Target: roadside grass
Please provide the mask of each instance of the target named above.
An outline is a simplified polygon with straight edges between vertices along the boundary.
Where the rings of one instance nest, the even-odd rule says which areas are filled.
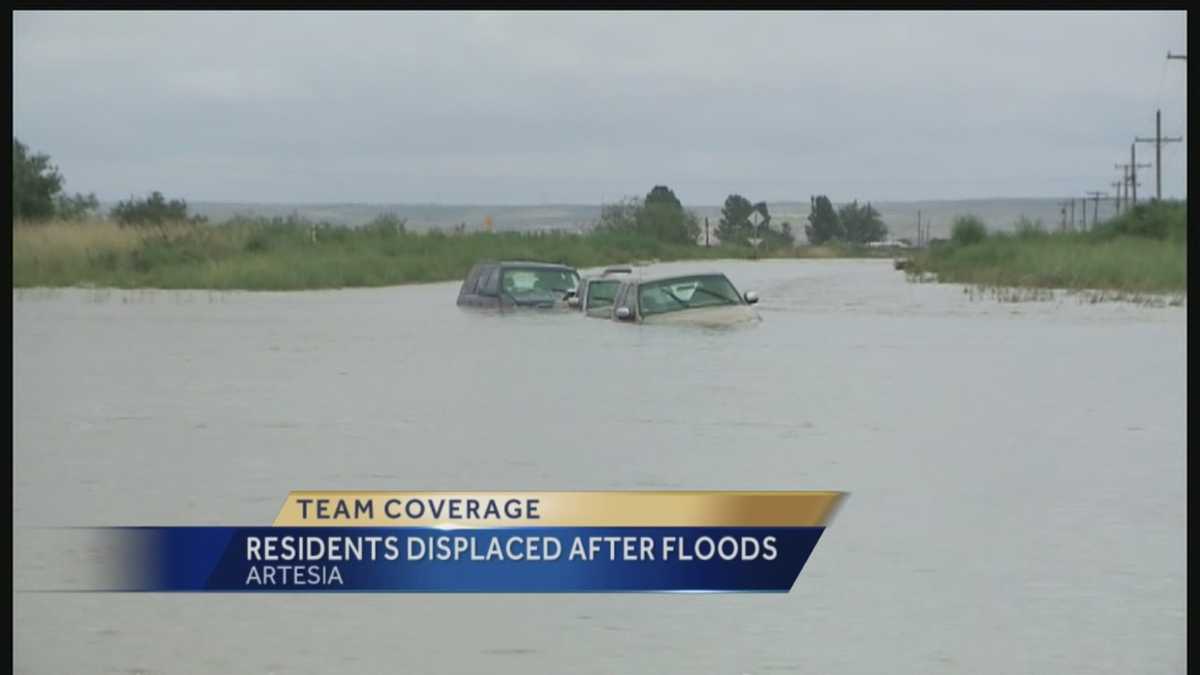
[[[1001,287],[1057,288],[1075,290],[1109,290],[1130,293],[1187,293],[1187,234],[1186,203],[1165,202],[1141,205],[1089,232],[1049,233],[1028,228],[1016,234],[994,233],[962,243],[950,242],[916,255],[907,271],[911,280],[925,279],[932,273],[938,281]]]
[[[449,233],[437,231],[415,234],[396,227],[350,227],[279,218],[275,219],[235,219],[222,224],[175,223],[146,227],[127,227],[106,219],[82,222],[15,223],[13,230],[13,288],[86,286],[124,288],[243,290],[296,290],[397,285],[462,279],[475,262],[485,259],[511,259],[561,263],[581,268],[663,261],[755,258],[756,252],[747,245],[702,246],[670,243],[628,232],[601,231],[584,234],[557,232]],[[898,251],[835,242],[817,246],[789,246],[757,251],[760,259],[893,258]]]
[[[475,262],[482,259],[536,260],[586,267],[654,260],[750,258],[751,248],[738,246],[705,247],[671,244],[631,234],[606,232],[583,235],[560,233],[410,233],[394,230],[270,222],[234,222],[219,225],[175,224],[149,229],[122,227],[107,221],[76,223],[16,224],[13,233],[13,288],[84,286],[124,288],[287,290],[393,285],[461,279]]]

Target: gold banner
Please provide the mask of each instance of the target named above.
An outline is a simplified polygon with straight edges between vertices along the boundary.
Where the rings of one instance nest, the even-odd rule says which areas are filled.
[[[294,491],[289,494],[273,525],[283,526],[461,527],[465,528],[561,526],[728,527],[753,527],[758,526],[799,527],[826,526],[846,495],[841,491],[602,491],[582,492],[415,492],[367,491]]]

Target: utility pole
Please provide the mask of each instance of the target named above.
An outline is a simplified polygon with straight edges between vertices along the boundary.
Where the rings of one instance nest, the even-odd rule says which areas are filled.
[[[1166,138],[1162,137],[1161,110],[1156,110],[1156,136],[1153,138],[1135,138],[1135,142],[1139,142],[1154,143],[1156,151],[1156,199],[1161,201],[1162,165],[1161,149],[1163,143],[1176,142],[1182,142],[1182,137]]]
[[[1061,215],[1060,224],[1060,232],[1065,232],[1067,223],[1067,202],[1060,202],[1060,217]]]
[[[1115,181],[1109,184],[1114,188],[1114,215],[1119,214],[1121,205],[1121,189],[1125,181],[1121,180],[1119,181]]]
[[[1130,183],[1132,191],[1131,205],[1136,205],[1137,201],[1137,187],[1140,185],[1137,179],[1137,168],[1149,168],[1151,165],[1147,163],[1139,164],[1136,161],[1136,140],[1135,143],[1131,143],[1131,161],[1129,165],[1130,173]]]
[[[1132,202],[1130,195],[1130,189],[1133,188],[1134,197],[1136,194],[1136,187],[1140,187],[1140,183],[1134,186],[1131,174],[1134,173],[1133,168],[1134,165],[1129,163],[1123,163],[1119,164],[1115,164],[1115,167],[1123,170],[1123,178],[1125,194],[1124,195],[1125,208],[1128,209]],[[1149,167],[1151,165],[1143,163],[1136,166],[1143,168]]]
[[[1087,192],[1093,199],[1094,204],[1093,213],[1093,228],[1097,227],[1099,222],[1098,217],[1098,206],[1099,198],[1103,196],[1107,196],[1107,192],[1092,191]]]
[[[1116,164],[1115,167],[1122,170],[1122,187],[1124,190],[1124,200],[1126,203],[1126,209],[1128,209],[1129,197],[1129,164]]]
[[[1070,213],[1069,229],[1072,231],[1075,229],[1075,199],[1073,198],[1069,201]]]
[[[918,210],[917,217],[917,248],[921,247],[923,242],[923,233],[921,221],[921,212],[922,211]]]
[[[1080,199],[1081,204],[1081,208],[1080,210],[1081,216],[1081,220],[1080,231],[1087,231],[1086,205],[1086,197]]]
[[[710,247],[709,238],[709,221],[708,217],[705,217],[705,246],[706,248]]]

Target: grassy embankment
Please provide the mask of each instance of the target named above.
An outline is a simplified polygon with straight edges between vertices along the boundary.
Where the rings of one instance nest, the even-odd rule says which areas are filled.
[[[121,227],[109,220],[86,222],[58,222],[15,225],[13,236],[13,288],[84,286],[135,288],[286,290],[392,285],[462,279],[472,264],[481,259],[512,259],[560,262],[581,268],[649,260],[684,260],[753,257],[747,246],[692,246],[667,243],[626,233],[562,234],[507,233],[485,234],[406,233],[389,228],[355,228],[321,225],[314,227],[290,222],[243,221],[217,225],[183,223],[151,228]],[[788,257],[846,257],[879,253],[829,247],[811,247],[776,253]]]
[[[1049,233],[1030,227],[1020,228],[1014,233],[991,233],[966,227],[947,243],[917,254],[908,270],[910,278],[920,278],[931,272],[941,282],[997,286],[1086,290],[1110,290],[1131,293],[1187,293],[1187,202],[1160,202],[1140,205],[1090,231]]]

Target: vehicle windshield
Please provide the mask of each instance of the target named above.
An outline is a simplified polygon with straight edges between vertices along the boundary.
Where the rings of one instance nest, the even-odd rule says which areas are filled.
[[[620,282],[615,280],[598,280],[590,282],[587,292],[587,303],[589,308],[603,307],[612,305]]]
[[[577,288],[579,276],[576,272],[566,269],[544,268],[505,268],[502,275],[502,287],[505,293],[511,296],[540,295],[547,295],[551,294],[562,295]]]
[[[644,316],[687,309],[724,305],[733,305],[740,304],[740,299],[736,290],[724,275],[706,275],[701,276],[671,279],[641,284],[639,291],[640,312]]]

